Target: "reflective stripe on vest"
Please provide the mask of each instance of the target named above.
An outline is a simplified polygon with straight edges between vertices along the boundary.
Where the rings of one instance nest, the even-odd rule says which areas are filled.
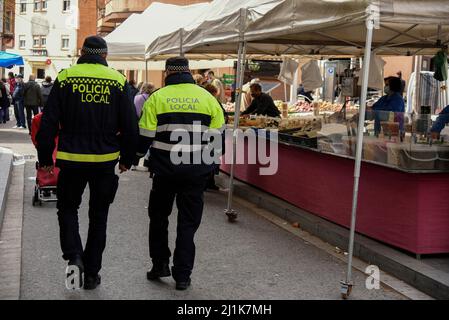
[[[120,155],[120,152],[111,153],[107,154],[82,154],[72,153],[59,151],[58,150],[56,159],[63,160],[77,162],[87,162],[96,163],[113,161],[118,159]]]

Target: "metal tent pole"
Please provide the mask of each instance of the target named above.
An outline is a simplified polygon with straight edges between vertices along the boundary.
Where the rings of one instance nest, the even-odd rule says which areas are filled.
[[[372,15],[366,21],[367,32],[365,49],[363,63],[364,65],[363,70],[362,87],[357,135],[357,143],[354,176],[354,181],[351,222],[349,243],[348,248],[348,261],[346,281],[341,281],[341,293],[343,298],[347,298],[350,294],[352,289],[352,267],[353,253],[355,230],[357,210],[357,205],[360,173],[362,156],[363,142],[363,133],[365,117],[367,93],[369,71],[370,65],[371,52],[374,24],[374,19]]]
[[[232,208],[233,197],[234,187],[234,173],[236,160],[237,146],[237,136],[242,96],[243,77],[244,77],[246,54],[246,43],[243,41],[239,43],[237,68],[236,91],[237,95],[236,96],[234,119],[233,134],[233,139],[232,160],[230,173],[229,186],[228,199],[227,204],[227,208],[225,212],[228,217],[229,221],[235,221],[237,217],[237,213]]]
[[[148,60],[145,56],[145,82],[148,83]]]
[[[446,81],[445,85],[446,87],[446,92],[445,90],[446,96],[446,104],[449,105],[449,77]],[[443,107],[445,107],[444,105]]]
[[[298,85],[298,72],[299,66],[295,71],[293,83],[290,89],[290,100],[291,104],[296,104],[296,103],[298,99],[297,91]]]
[[[414,109],[419,115],[420,111],[420,93],[421,87],[420,89],[421,72],[421,68],[422,64],[420,56],[415,56],[415,100],[414,98],[415,105]]]
[[[183,29],[181,27],[180,32],[180,56],[184,57],[184,53],[183,42],[184,39],[182,38],[184,37],[183,33]]]
[[[232,160],[230,174],[227,207],[225,211],[229,221],[233,222],[237,219],[237,215],[236,211],[232,209],[234,186],[234,177],[237,148],[237,136],[239,124],[240,110],[241,106],[243,81],[245,69],[246,53],[246,43],[244,39],[244,35],[246,20],[246,16],[247,12],[245,7],[240,10],[240,24],[239,28],[240,32],[240,38],[238,52],[236,87],[236,97],[234,117],[233,136]]]

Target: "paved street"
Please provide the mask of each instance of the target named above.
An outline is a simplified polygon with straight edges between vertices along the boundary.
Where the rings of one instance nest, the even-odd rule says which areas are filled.
[[[20,299],[339,299],[339,281],[344,278],[346,266],[343,262],[275,225],[246,207],[235,205],[240,215],[237,223],[229,224],[223,213],[227,195],[223,192],[207,193],[205,197],[205,207],[202,224],[196,236],[197,252],[196,264],[192,277],[192,287],[185,292],[175,291],[173,279],[167,278],[159,282],[146,281],[146,270],[149,265],[148,252],[148,227],[147,204],[151,181],[146,172],[131,172],[121,175],[119,192],[110,210],[107,247],[104,255],[101,286],[93,292],[66,290],[64,284],[65,263],[61,257],[55,204],[45,204],[41,207],[32,207],[31,202],[34,185],[34,161],[27,161],[24,172],[24,194],[22,242],[22,265]],[[354,271],[355,286],[351,299],[404,299],[402,295],[385,288],[370,291],[364,288],[365,275],[358,271]],[[0,126],[0,146],[10,147],[25,154],[32,154],[33,150],[26,134],[22,131],[10,130],[6,132]],[[87,223],[87,200],[86,196],[80,211],[82,238],[86,239]],[[170,234],[171,249],[175,241],[176,211],[171,215]]]

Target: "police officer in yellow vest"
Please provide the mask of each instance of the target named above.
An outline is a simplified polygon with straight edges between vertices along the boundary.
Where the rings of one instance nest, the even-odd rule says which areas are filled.
[[[69,261],[70,266],[77,266],[81,276],[78,285],[82,284],[84,274],[84,289],[95,289],[101,280],[99,273],[102,262],[102,256],[106,242],[106,231],[108,211],[117,191],[119,178],[115,173],[115,167],[118,162],[120,172],[127,171],[131,166],[138,145],[138,122],[134,108],[130,102],[128,85],[124,76],[118,72],[108,67],[106,60],[107,52],[107,44],[101,37],[92,36],[86,38],[77,64],[60,72],[54,84],[44,111],[40,129],[37,135],[39,164],[50,173],[53,169],[53,160],[52,156],[55,146],[55,137],[59,136],[56,166],[61,169],[58,180],[57,191],[58,200],[57,205],[60,230],[60,241],[64,259]],[[79,235],[78,210],[87,183],[90,189],[88,238],[84,249]]]
[[[182,57],[177,57],[166,60],[166,71],[165,86],[152,94],[143,106],[143,113],[139,124],[141,137],[137,157],[142,157],[150,145],[150,170],[153,175],[153,181],[148,210],[150,219],[149,242],[150,255],[153,264],[151,270],[147,272],[148,281],[172,275],[176,282],[176,289],[185,290],[190,284],[190,277],[194,264],[195,251],[194,236],[201,222],[203,207],[203,194],[208,177],[223,150],[221,135],[224,129],[224,116],[218,101],[208,92],[196,84],[189,70],[188,60]],[[175,199],[178,208],[177,237],[173,260],[173,267],[170,273],[169,262],[171,254],[168,244],[168,218],[171,213]]]

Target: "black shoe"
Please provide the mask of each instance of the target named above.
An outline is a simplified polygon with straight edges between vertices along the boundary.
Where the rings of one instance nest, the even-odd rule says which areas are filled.
[[[101,276],[97,274],[97,275],[94,276],[86,275],[84,279],[84,289],[87,290],[92,290],[96,288],[97,286],[101,284]]]
[[[84,267],[83,262],[81,256],[78,256],[78,255],[68,261],[68,266],[77,266],[79,270],[78,277],[79,275],[79,286],[75,286],[80,289],[83,285],[83,277]],[[69,277],[70,277],[70,279],[73,273],[74,272],[70,273],[67,273],[66,276],[69,281]]]
[[[220,189],[217,185],[213,184],[214,185],[208,185],[207,188],[209,190],[219,191]]]
[[[176,282],[176,290],[185,290],[191,285],[191,281],[190,277],[187,281],[183,282]]]
[[[84,266],[83,261],[81,256],[77,255],[76,256],[69,260],[68,265],[75,265],[79,268],[81,273],[84,272]]]
[[[150,280],[155,280],[162,277],[167,277],[171,276],[170,268],[168,263],[163,263],[161,264],[153,264],[153,266],[151,270],[147,272],[147,279]]]

